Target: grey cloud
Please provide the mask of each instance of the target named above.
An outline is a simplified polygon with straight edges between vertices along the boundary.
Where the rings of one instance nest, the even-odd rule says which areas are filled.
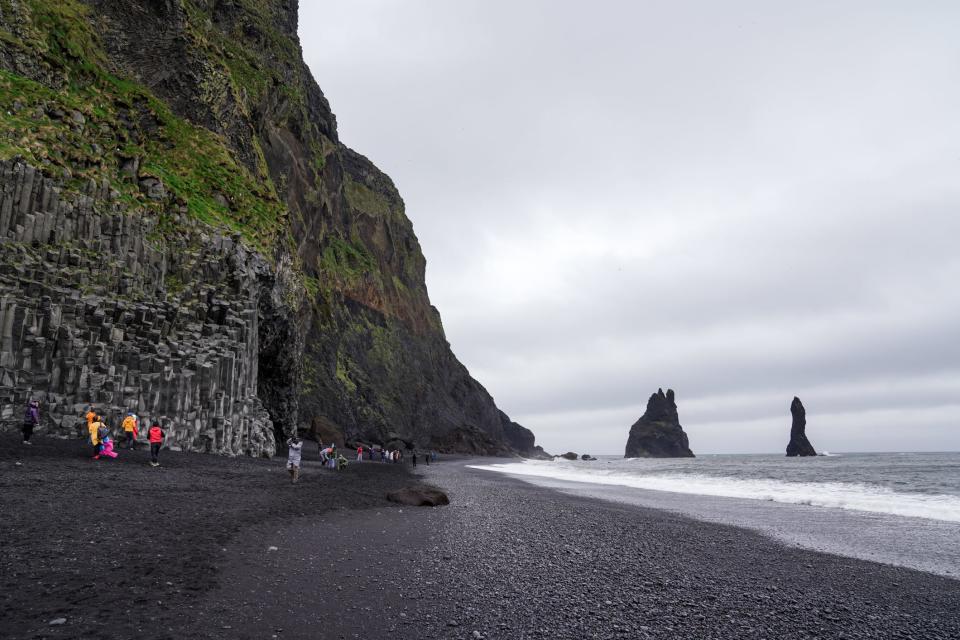
[[[511,415],[534,430],[547,448],[568,449],[587,439],[596,452],[618,452],[649,393],[662,385],[676,387],[696,450],[780,450],[783,406],[792,395],[808,389],[815,411],[829,415],[834,448],[908,449],[921,439],[927,448],[960,449],[957,385],[917,390],[914,381],[960,377],[960,295],[955,284],[960,278],[960,181],[960,88],[952,81],[960,54],[960,5],[950,2],[729,2],[469,2],[340,0],[301,4],[301,32],[306,58],[337,114],[343,140],[373,159],[396,180],[428,259],[428,283],[455,352]],[[906,411],[918,416],[912,431],[897,424]]]

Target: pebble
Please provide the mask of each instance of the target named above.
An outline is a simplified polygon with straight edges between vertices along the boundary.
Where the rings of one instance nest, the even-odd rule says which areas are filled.
[[[67,622],[67,618],[59,617],[61,618],[56,618],[50,621],[49,624],[51,626],[63,625]]]

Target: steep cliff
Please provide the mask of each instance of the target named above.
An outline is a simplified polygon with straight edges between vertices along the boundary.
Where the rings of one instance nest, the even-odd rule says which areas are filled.
[[[624,458],[645,457],[695,457],[690,449],[687,436],[680,425],[674,392],[671,388],[665,393],[660,389],[650,396],[645,413],[630,429]]]
[[[794,397],[790,408],[792,416],[792,422],[789,442],[786,451],[787,457],[806,456],[817,456],[816,451],[808,439],[805,432],[806,422],[804,406],[798,397]]]
[[[41,398],[46,429],[70,430],[85,403],[94,402],[113,421],[127,408],[168,421],[178,447],[232,453],[270,454],[278,437],[296,427],[327,440],[395,443],[474,453],[512,453],[508,425],[486,391],[453,356],[424,282],[425,261],[396,187],[370,161],[339,142],[334,114],[303,62],[297,35],[297,0],[0,0],[0,159],[2,163],[0,214],[0,292],[2,303],[0,417],[14,421],[29,395]]]

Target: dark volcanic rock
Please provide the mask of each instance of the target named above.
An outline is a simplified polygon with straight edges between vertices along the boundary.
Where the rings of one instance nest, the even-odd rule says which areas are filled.
[[[41,401],[41,432],[71,434],[92,402],[113,426],[131,409],[144,421],[163,420],[171,447],[229,454],[270,455],[294,429],[323,442],[405,443],[407,447],[474,454],[545,456],[528,431],[503,417],[490,395],[453,354],[425,285],[425,260],[401,196],[389,176],[340,141],[335,115],[303,60],[298,37],[296,0],[165,2],[150,0],[0,2],[0,130],[23,133],[4,145],[0,177],[0,427],[18,428],[18,413],[30,397]],[[23,129],[23,119],[36,119],[38,127]]]
[[[597,459],[588,454],[583,454],[581,457],[582,460],[587,461],[594,461]]]
[[[542,447],[535,445],[535,436],[532,431],[513,421],[504,412],[500,411],[499,412],[504,435],[509,446],[523,457],[538,459],[551,459],[552,457],[544,451]]]
[[[791,405],[792,423],[790,440],[786,450],[787,457],[806,456],[815,456],[818,454],[806,436],[805,431],[806,422],[804,406],[798,397],[794,397]]]
[[[450,502],[448,496],[443,491],[431,487],[419,486],[408,487],[394,491],[387,494],[387,500],[401,504],[411,506],[437,506],[448,505]]]
[[[625,453],[625,458],[640,457],[695,457],[689,446],[688,439],[680,424],[673,390],[669,388],[666,394],[660,388],[657,393],[651,395],[644,415],[631,427]]]
[[[568,452],[558,456],[560,457],[569,460],[576,460],[580,457],[574,452]]]

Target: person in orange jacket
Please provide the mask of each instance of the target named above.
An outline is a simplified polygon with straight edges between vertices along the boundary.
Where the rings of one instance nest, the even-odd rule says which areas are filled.
[[[138,436],[138,421],[136,415],[129,411],[122,423],[122,427],[125,434],[127,449],[135,449],[135,442]]]
[[[158,421],[154,420],[147,434],[150,445],[151,461],[151,466],[157,467],[160,466],[158,460],[160,450],[162,447],[165,437],[165,433]]]
[[[98,415],[94,414],[92,419],[88,419],[88,430],[91,443],[94,449],[93,459],[99,459],[103,446],[103,437],[109,434],[109,428],[102,422],[102,418]]]

